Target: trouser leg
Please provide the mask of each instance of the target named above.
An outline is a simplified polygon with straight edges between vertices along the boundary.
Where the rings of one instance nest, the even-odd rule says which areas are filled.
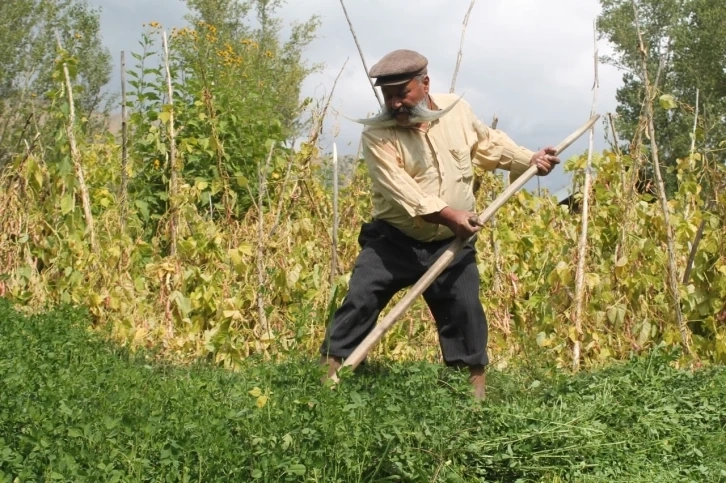
[[[424,297],[435,319],[444,360],[447,365],[456,366],[482,366],[488,364],[488,356],[486,351],[488,334],[486,318],[479,297],[480,280],[473,245],[467,244],[451,264],[424,293]]]
[[[341,305],[336,311],[320,350],[322,355],[347,358],[373,329],[380,314],[396,292],[414,283],[421,273],[421,269],[410,249],[387,236],[378,223],[364,223],[359,239],[361,250],[356,260],[349,284],[349,289]]]

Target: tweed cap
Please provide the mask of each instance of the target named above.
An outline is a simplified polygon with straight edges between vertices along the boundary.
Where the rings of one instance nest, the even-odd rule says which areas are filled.
[[[400,49],[389,53],[386,55],[370,69],[369,76],[376,79],[375,86],[397,85],[406,83],[418,75],[426,74],[428,61],[426,57],[412,50]]]

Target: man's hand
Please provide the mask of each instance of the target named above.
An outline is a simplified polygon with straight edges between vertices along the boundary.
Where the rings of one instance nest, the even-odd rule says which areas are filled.
[[[530,162],[530,166],[538,166],[538,176],[545,176],[550,173],[555,166],[560,163],[560,159],[556,155],[556,150],[554,147],[548,146],[535,153]]]
[[[448,227],[457,237],[466,239],[478,232],[482,225],[479,223],[477,214],[466,210],[457,210],[450,207],[447,207],[440,211],[440,212],[422,216],[425,221],[440,224]]]

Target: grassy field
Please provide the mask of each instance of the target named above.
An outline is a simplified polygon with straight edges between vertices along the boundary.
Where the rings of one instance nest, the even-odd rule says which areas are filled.
[[[313,357],[277,364],[253,361],[240,373],[231,373],[203,364],[183,369],[155,363],[150,354],[134,354],[109,344],[87,330],[88,320],[81,311],[62,309],[36,317],[21,316],[0,299],[0,482],[25,481],[412,481],[629,481],[726,481],[726,368],[712,368],[692,373],[672,369],[668,354],[657,354],[575,377],[527,366],[502,372],[491,371],[488,401],[477,403],[470,398],[465,375],[436,365],[372,362],[335,390],[321,386]]]

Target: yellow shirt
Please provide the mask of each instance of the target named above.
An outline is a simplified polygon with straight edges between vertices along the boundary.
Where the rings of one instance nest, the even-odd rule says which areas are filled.
[[[462,99],[449,113],[422,128],[408,127],[364,128],[362,135],[363,154],[372,180],[373,192],[373,217],[389,223],[407,235],[420,241],[442,240],[454,236],[452,231],[444,226],[424,221],[420,216],[438,212],[448,206],[460,210],[475,211],[475,201],[473,190],[473,166],[491,171],[498,168],[510,171],[514,179],[528,169],[533,152],[516,144],[503,132],[490,128],[477,119],[468,103]],[[437,108],[445,109],[460,97],[452,94],[430,95]]]

